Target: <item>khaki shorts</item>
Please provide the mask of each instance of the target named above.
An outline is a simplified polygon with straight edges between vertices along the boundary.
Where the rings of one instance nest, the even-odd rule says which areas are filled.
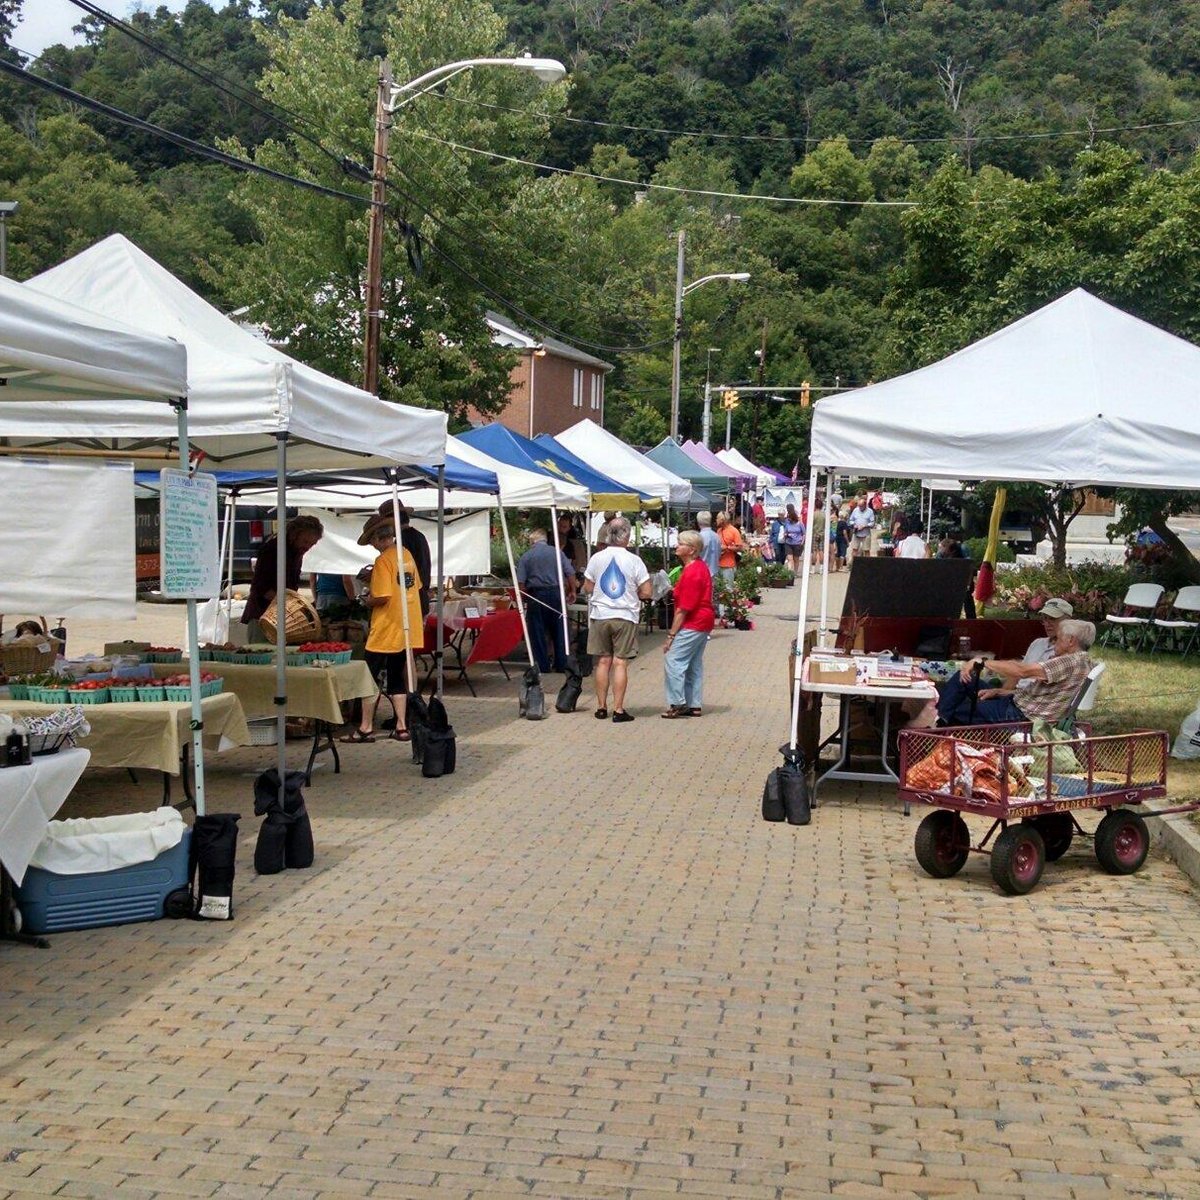
[[[590,655],[602,657],[614,657],[626,660],[636,658],[638,653],[638,631],[635,623],[622,619],[603,619],[592,621],[589,627],[587,649]]]

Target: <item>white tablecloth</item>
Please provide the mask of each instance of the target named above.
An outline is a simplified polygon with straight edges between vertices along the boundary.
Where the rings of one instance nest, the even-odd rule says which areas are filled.
[[[77,748],[34,759],[32,765],[0,769],[0,860],[18,885],[22,882],[30,859],[45,834],[48,823],[58,811],[82,774],[90,758],[89,751]]]

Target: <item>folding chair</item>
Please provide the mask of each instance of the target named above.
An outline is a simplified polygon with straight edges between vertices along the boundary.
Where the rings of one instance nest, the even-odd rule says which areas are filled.
[[[1123,598],[1121,613],[1105,615],[1102,644],[1110,644],[1114,631],[1120,635],[1120,644],[1123,649],[1130,649],[1130,634],[1134,639],[1133,649],[1140,649],[1150,632],[1155,610],[1165,590],[1161,585],[1144,583],[1131,585]]]
[[[1173,603],[1170,618],[1154,618],[1151,623],[1154,631],[1154,638],[1151,649],[1153,653],[1157,651],[1161,635],[1166,634],[1170,639],[1172,651],[1181,651],[1185,658],[1195,644],[1200,626],[1200,586],[1192,585],[1180,589]],[[1189,619],[1185,614],[1191,614],[1193,619]]]
[[[1055,724],[1055,728],[1069,733],[1073,731],[1077,714],[1090,712],[1094,707],[1100,679],[1107,668],[1105,662],[1098,662],[1091,668],[1063,716]]]
[[[498,662],[504,672],[505,678],[510,678],[504,659],[524,640],[520,613],[513,608],[486,616],[465,661],[458,666],[458,674],[466,683],[473,697],[477,694],[468,675],[467,668],[479,662]]]

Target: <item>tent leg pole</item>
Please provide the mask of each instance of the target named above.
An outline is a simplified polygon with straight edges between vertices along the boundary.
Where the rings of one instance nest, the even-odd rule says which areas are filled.
[[[808,499],[806,510],[806,524],[804,548],[804,567],[797,624],[796,655],[797,669],[793,683],[793,690],[789,739],[790,748],[795,752],[797,745],[799,712],[801,693],[801,670],[803,661],[810,579],[810,546],[814,500],[818,475],[817,468],[813,466],[810,472]]]
[[[512,580],[530,667],[536,667],[528,627],[527,616],[521,591],[517,578],[516,567],[505,513],[505,509],[500,497],[498,497],[498,506],[504,541]]]
[[[564,649],[566,656],[570,657],[571,651],[570,634],[569,630],[564,575],[562,565],[562,550],[558,528],[558,516],[556,507],[551,504],[551,516],[554,533],[554,545],[558,553],[556,557],[556,570],[560,595],[561,617],[564,639]]]
[[[408,604],[408,591],[404,561],[398,485],[395,470],[389,472],[397,563],[397,573],[400,592],[402,625],[405,643],[406,669],[409,691],[420,692],[416,678]],[[390,688],[393,682],[388,680]]]
[[[205,797],[203,727],[198,636],[197,603],[195,597],[186,600],[186,616],[187,622],[192,744],[194,771],[194,796],[196,815],[201,816],[205,814]],[[187,406],[185,401],[176,404],[178,432],[180,469],[187,473],[189,467],[189,452]]]
[[[827,627],[828,613],[829,582],[828,543],[828,515],[824,535],[823,559],[824,567],[822,575],[819,642],[823,647],[825,643],[825,631]],[[831,493],[833,474],[827,471],[824,508],[828,509],[828,497]]]
[[[227,501],[230,529],[230,535],[228,547],[228,559],[226,613],[227,626],[231,618],[233,596],[232,592],[233,586],[236,534],[236,516],[238,492],[234,488],[229,494]]]
[[[274,702],[276,714],[277,738],[276,762],[278,778],[278,798],[281,809],[284,803],[286,767],[286,709],[287,705],[286,662],[286,630],[287,540],[286,485],[287,463],[287,433],[277,433],[276,504],[276,663],[276,684]]]
[[[444,646],[444,628],[443,624],[444,612],[445,575],[444,564],[445,498],[445,464],[438,466],[438,505],[437,544],[438,578],[437,589],[436,666],[436,694],[440,700],[443,696],[444,672],[443,660]]]

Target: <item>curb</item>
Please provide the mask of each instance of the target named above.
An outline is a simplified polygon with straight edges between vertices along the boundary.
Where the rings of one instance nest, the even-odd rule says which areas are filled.
[[[1200,829],[1184,815],[1175,814],[1159,817],[1150,817],[1146,819],[1151,833],[1152,845],[1163,851],[1196,886],[1200,887]]]

